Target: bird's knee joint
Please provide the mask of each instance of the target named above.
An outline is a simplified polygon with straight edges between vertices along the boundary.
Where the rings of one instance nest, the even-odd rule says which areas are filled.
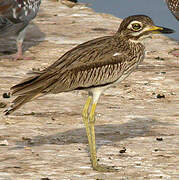
[[[90,124],[94,124],[95,122],[95,116],[89,116],[89,122]]]
[[[88,113],[85,111],[82,112],[82,117],[86,119],[88,118]]]

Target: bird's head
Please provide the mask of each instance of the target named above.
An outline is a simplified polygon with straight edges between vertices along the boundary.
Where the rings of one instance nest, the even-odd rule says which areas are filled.
[[[174,30],[158,26],[155,26],[151,18],[145,15],[133,15],[135,16],[130,16],[124,19],[120,25],[119,29],[118,30],[117,34],[121,34],[119,35],[122,36],[130,40],[139,40],[143,38],[145,36],[149,35],[153,33],[161,33],[166,34],[173,33],[174,31]]]

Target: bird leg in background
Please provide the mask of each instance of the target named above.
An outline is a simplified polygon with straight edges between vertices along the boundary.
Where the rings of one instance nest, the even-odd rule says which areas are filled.
[[[32,57],[24,57],[23,54],[23,50],[22,46],[24,39],[26,31],[26,27],[24,30],[19,33],[16,41],[17,49],[17,53],[12,55],[8,55],[0,56],[0,58],[10,59],[15,60],[31,60],[34,58]]]
[[[32,57],[27,57],[23,56],[22,47],[22,43],[24,42],[17,42],[17,53],[12,55],[6,55],[0,56],[1,60],[2,58],[6,59],[19,60],[31,60],[34,58]]]
[[[20,41],[18,42],[17,43],[17,52],[14,56],[13,58],[13,55],[11,56],[13,60],[31,60],[34,58],[30,57],[25,57],[23,56],[22,43],[24,43]]]
[[[22,43],[23,42],[19,41],[17,43],[17,52],[13,59],[15,60],[19,60],[25,58],[23,56],[22,47]]]
[[[34,58],[30,57],[24,57],[23,54],[23,50],[22,46],[24,39],[26,31],[26,30],[27,26],[23,31],[20,32],[18,36],[16,41],[17,41],[16,45],[17,43],[17,51],[16,56],[12,59],[17,60],[22,60],[20,59],[25,60],[30,60]]]

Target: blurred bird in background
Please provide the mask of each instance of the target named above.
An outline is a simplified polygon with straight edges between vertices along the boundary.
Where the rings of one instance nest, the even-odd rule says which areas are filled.
[[[166,0],[166,2],[168,6],[169,9],[179,22],[179,0]]]
[[[14,55],[4,56],[0,56],[6,58],[11,58],[15,60],[22,59],[31,59],[28,57],[24,57],[23,54],[22,46],[25,35],[26,29],[30,21],[35,18],[38,12],[41,2],[41,0],[0,0],[0,38],[2,38],[12,36],[17,36],[16,40],[17,48],[17,53]]]
[[[166,0],[166,2],[168,6],[169,9],[179,22],[179,0]],[[171,53],[176,56],[179,56],[179,49],[176,49],[171,52]]]

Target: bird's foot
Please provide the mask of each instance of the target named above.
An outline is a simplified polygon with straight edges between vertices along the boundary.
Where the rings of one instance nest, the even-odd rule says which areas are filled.
[[[32,60],[35,58],[33,57],[29,57],[21,55],[15,54],[11,55],[4,55],[0,56],[0,59],[8,59],[16,61],[17,60]]]
[[[108,166],[100,164],[98,164],[92,168],[95,170],[101,172],[115,172],[120,170],[114,167],[116,166]]]

